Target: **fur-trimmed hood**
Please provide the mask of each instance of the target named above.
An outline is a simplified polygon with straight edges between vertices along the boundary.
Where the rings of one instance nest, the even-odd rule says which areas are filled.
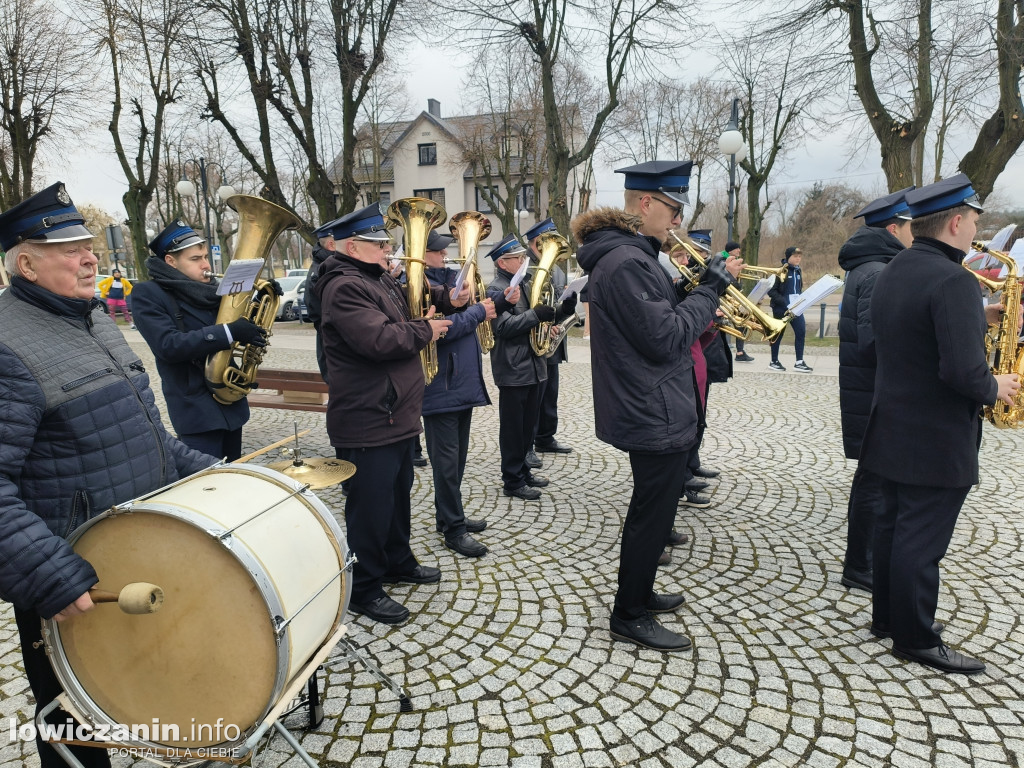
[[[634,234],[638,232],[642,220],[638,215],[629,214],[620,208],[602,207],[589,210],[578,215],[570,224],[574,237],[578,243],[584,242],[588,236],[600,229],[611,228],[621,229]]]
[[[621,246],[630,246],[640,249],[656,258],[660,245],[655,239],[643,236],[638,230],[642,222],[641,218],[616,208],[598,208],[578,215],[571,223],[574,236],[580,244],[576,254],[578,263],[589,274],[601,258],[614,249]]]

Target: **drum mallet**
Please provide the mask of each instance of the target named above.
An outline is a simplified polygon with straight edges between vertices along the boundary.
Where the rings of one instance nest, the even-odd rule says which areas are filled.
[[[89,595],[94,603],[117,603],[122,611],[128,614],[143,614],[154,613],[160,609],[164,600],[164,592],[160,587],[153,584],[142,582],[126,584],[119,593],[94,588],[89,590]]]

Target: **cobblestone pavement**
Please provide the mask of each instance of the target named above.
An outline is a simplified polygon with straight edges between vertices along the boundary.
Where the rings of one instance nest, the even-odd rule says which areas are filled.
[[[869,632],[870,596],[840,587],[847,491],[854,466],[842,457],[834,353],[808,354],[815,375],[768,373],[758,362],[738,368],[731,383],[712,386],[704,462],[723,470],[709,510],[679,510],[677,527],[690,533],[690,544],[675,550],[673,564],[658,571],[657,590],[685,593],[688,603],[665,623],[693,637],[693,652],[666,655],[611,641],[606,628],[616,580],[619,529],[631,489],[627,457],[593,437],[589,356],[584,341],[573,339],[570,363],[562,366],[560,440],[576,448],[569,456],[543,456],[550,486],[539,503],[508,499],[500,492],[496,406],[476,410],[464,489],[468,513],[490,523],[479,537],[492,551],[479,561],[454,556],[434,531],[430,470],[417,470],[413,494],[413,548],[422,562],[443,569],[440,585],[395,587],[390,593],[411,608],[412,620],[392,628],[356,616],[350,623],[354,640],[410,691],[415,711],[403,715],[393,694],[344,658],[332,662],[326,675],[325,721],[300,739],[322,765],[399,768],[406,766],[673,766],[941,766],[1017,766],[1024,762],[1024,644],[1021,632],[1023,434],[986,429],[982,455],[984,481],[969,496],[944,565],[939,611],[949,643],[988,662],[986,675],[948,676],[897,660]],[[10,606],[0,611],[0,719],[26,721],[30,709]],[[294,422],[314,430],[304,441],[308,455],[332,455],[320,414],[260,409],[245,430],[245,448],[250,451],[290,434]],[[308,336],[282,331],[268,365],[315,368]],[[0,738],[0,766],[36,765],[32,748]],[[301,765],[279,739],[265,754],[263,765]],[[319,495],[341,517],[341,491],[330,488]],[[750,348],[766,362],[768,348]]]

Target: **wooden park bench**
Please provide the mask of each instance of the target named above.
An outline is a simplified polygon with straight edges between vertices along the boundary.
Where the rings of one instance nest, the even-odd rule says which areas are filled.
[[[328,387],[318,371],[278,369],[260,367],[257,372],[257,390],[276,390],[278,394],[265,394],[254,390],[247,398],[251,407],[259,407],[308,411],[326,412]]]

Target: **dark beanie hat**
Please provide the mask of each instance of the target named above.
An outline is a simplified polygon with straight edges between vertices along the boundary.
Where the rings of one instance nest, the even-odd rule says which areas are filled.
[[[741,248],[741,244],[735,241],[730,240],[726,243],[724,247],[724,251],[728,253],[738,248]]]
[[[802,251],[798,247],[793,246],[786,248],[785,255],[787,259],[794,254],[798,254],[802,255]]]

